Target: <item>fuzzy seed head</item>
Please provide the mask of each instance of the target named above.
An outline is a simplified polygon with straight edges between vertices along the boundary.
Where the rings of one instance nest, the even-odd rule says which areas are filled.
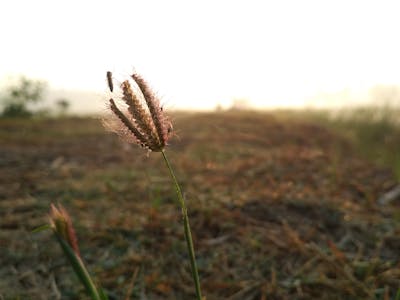
[[[127,107],[126,111],[122,112],[112,97],[109,101],[109,107],[113,114],[114,118],[113,122],[108,121],[104,122],[106,127],[112,131],[116,132],[120,136],[127,141],[136,143],[149,150],[157,152],[162,151],[167,144],[168,140],[172,134],[172,124],[170,120],[165,114],[161,106],[158,98],[142,77],[135,73],[131,77],[137,86],[136,90],[132,87],[128,80],[122,82],[120,86],[122,93],[122,99],[125,103]],[[111,72],[107,72],[107,80],[111,93],[113,90],[113,86]]]
[[[153,120],[157,133],[160,143],[165,145],[169,137],[168,128],[170,123],[164,114],[159,100],[146,81],[138,74],[134,73],[131,77],[137,84],[142,92],[147,105],[152,116]]]

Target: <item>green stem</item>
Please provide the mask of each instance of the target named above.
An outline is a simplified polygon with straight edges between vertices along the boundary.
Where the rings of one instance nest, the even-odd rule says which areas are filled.
[[[176,177],[169,161],[164,151],[161,152],[168,168],[172,179],[174,183],[179,202],[181,206],[184,225],[184,232],[190,259],[191,266],[191,270],[193,278],[195,285],[197,300],[202,300],[200,284],[199,276],[195,257],[195,253],[193,243],[190,227],[188,213],[187,215],[187,210],[182,192]]]
[[[83,285],[85,286],[87,292],[90,296],[92,300],[100,300],[101,298],[98,291],[82,261],[80,258],[73,250],[64,239],[55,234],[56,237],[64,253],[72,266],[74,271]]]

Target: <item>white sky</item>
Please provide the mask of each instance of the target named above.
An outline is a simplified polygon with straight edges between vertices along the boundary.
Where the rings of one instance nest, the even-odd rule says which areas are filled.
[[[1,0],[0,5],[0,80],[11,74],[24,74],[29,77],[46,79],[53,88],[93,90],[100,95],[106,92],[105,72],[111,69],[118,79],[128,75],[134,68],[145,77],[163,98],[167,105],[176,108],[213,108],[218,103],[228,106],[234,98],[247,98],[257,106],[297,106],[311,103],[315,96],[330,93],[358,97],[370,87],[376,84],[400,84],[400,1],[321,1],[220,1],[216,0],[186,1],[81,1]],[[337,101],[335,97],[328,97],[326,101]]]

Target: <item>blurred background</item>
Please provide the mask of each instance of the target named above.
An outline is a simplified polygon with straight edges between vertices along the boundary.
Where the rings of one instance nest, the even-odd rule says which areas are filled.
[[[400,43],[397,37],[400,21],[397,15],[400,5],[397,1],[278,1],[113,1],[82,2],[78,1],[17,1],[1,1],[0,8],[0,28],[2,43],[0,62],[0,81],[2,90],[22,76],[48,82],[45,99],[49,105],[55,105],[59,99],[68,99],[70,113],[97,113],[103,109],[106,87],[104,75],[107,70],[113,71],[115,77],[123,79],[135,69],[151,82],[167,106],[176,110],[210,110],[235,106],[257,108],[332,108],[372,104],[399,104]]]

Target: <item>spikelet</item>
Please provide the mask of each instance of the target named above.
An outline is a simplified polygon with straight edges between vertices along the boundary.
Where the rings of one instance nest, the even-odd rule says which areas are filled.
[[[107,80],[108,86],[111,92],[113,92],[113,85],[112,76],[112,72],[108,71],[107,74]]]
[[[147,143],[147,140],[141,133],[135,125],[133,120],[128,119],[128,117],[118,109],[113,99],[112,98],[109,100],[110,104],[110,108],[112,111],[122,123],[123,124],[125,128],[123,129],[127,129],[134,141],[138,144],[144,147],[146,147]]]
[[[118,121],[117,123],[106,122],[105,126],[115,132],[127,141],[136,143],[145,148],[157,152],[162,151],[166,145],[169,138],[172,134],[172,125],[168,117],[165,116],[163,111],[160,106],[160,102],[148,85],[138,74],[134,74],[130,77],[135,81],[140,92],[139,95],[133,90],[128,80],[122,82],[120,87],[122,91],[122,99],[127,105],[127,112],[123,113],[117,106],[112,97],[109,101],[111,111]],[[107,72],[107,80],[111,93],[113,90],[112,76],[111,72]],[[148,110],[145,107],[142,98],[144,97]]]
[[[134,73],[132,76],[133,80],[136,82],[143,94],[144,98],[146,102],[153,120],[161,144],[165,145],[168,139],[169,134],[168,133],[168,129],[170,126],[169,121],[164,116],[163,111],[160,106],[160,102],[151,89],[147,83],[140,75]]]
[[[121,84],[121,88],[123,92],[123,99],[128,106],[128,110],[130,114],[133,118],[138,128],[143,134],[146,138],[149,143],[150,143],[159,139],[155,133],[154,126],[151,120],[151,117],[146,111],[142,105],[139,98],[133,91],[129,82],[130,81],[125,81]]]

